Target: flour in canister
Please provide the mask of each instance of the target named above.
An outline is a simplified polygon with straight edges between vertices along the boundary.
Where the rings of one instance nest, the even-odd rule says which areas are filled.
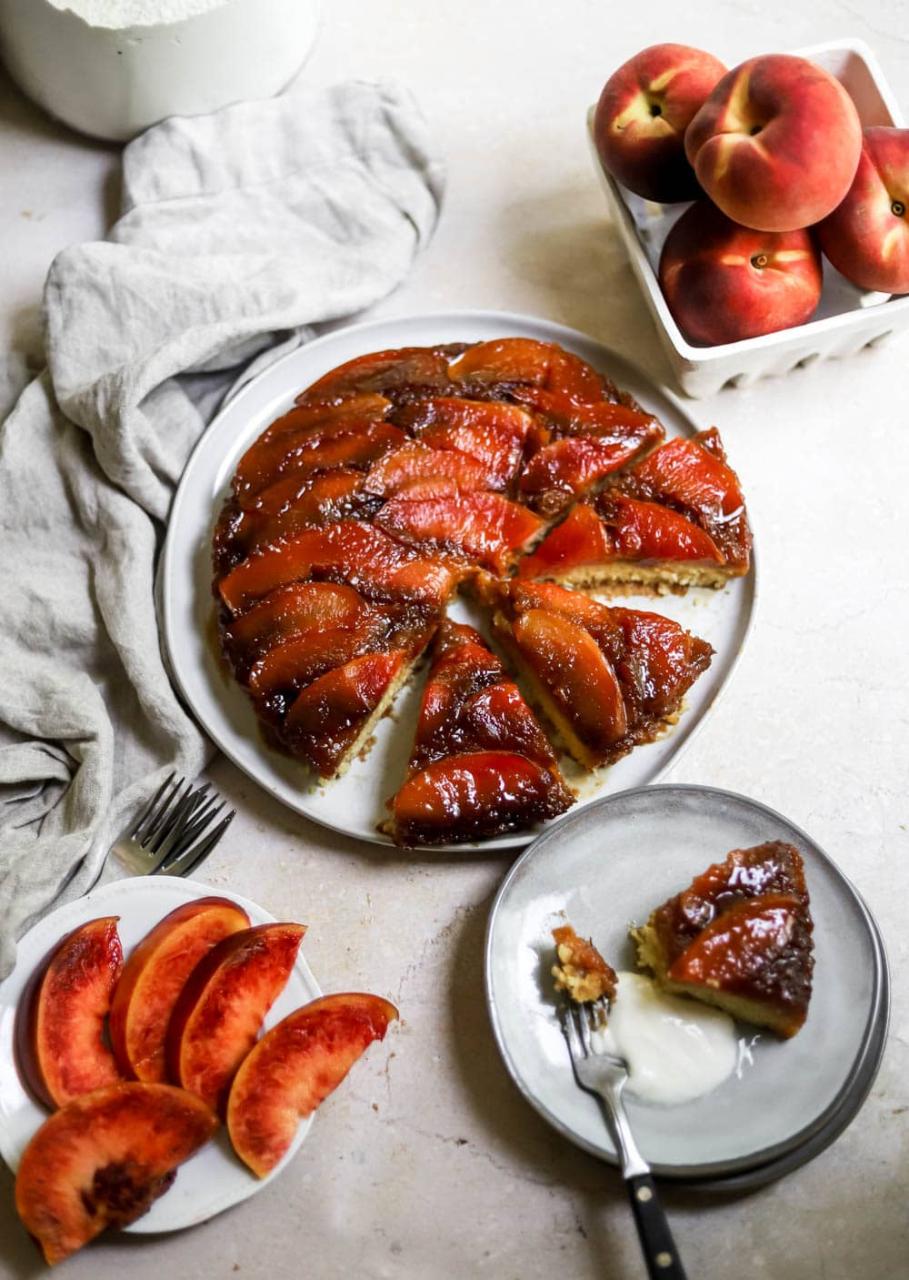
[[[183,21],[227,4],[231,0],[50,0],[51,5],[60,10],[70,11],[91,26],[101,28],[120,28],[161,25]]]

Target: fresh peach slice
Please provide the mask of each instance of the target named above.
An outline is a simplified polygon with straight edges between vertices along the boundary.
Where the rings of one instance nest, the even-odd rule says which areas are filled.
[[[573,497],[586,493],[608,475],[624,466],[640,452],[640,442],[633,439],[621,443],[584,437],[567,437],[556,440],[537,451],[522,471],[519,491],[521,499],[546,515],[558,513]]]
[[[296,398],[299,405],[338,402],[354,394],[387,393],[418,388],[442,390],[449,385],[448,368],[450,359],[464,349],[460,343],[432,348],[416,347],[386,350],[355,358],[335,368],[314,383]]]
[[[353,625],[365,610],[365,601],[353,588],[342,584],[322,582],[293,582],[276,589],[224,628],[225,647],[235,665],[254,658],[275,645],[283,643],[315,629],[322,630]]]
[[[420,546],[426,545],[462,556],[495,572],[504,573],[516,552],[538,534],[543,524],[540,518],[526,508],[495,493],[461,493],[455,489],[451,494],[415,496],[408,490],[386,503],[376,516],[376,524],[395,537]]]
[[[679,513],[658,503],[645,502],[610,494],[602,494],[596,504],[612,544],[612,556],[626,559],[696,561],[724,564],[724,556],[708,533]]]
[[[178,1168],[212,1136],[218,1124],[217,1117],[201,1099],[169,1085],[119,1082],[73,1100],[43,1123],[24,1151],[17,1173],[15,1191],[17,1211],[26,1229],[37,1241],[49,1266],[60,1262],[110,1227],[124,1227],[141,1217],[172,1184]]]
[[[603,758],[628,730],[628,720],[621,686],[614,669],[589,632],[566,616],[540,609],[532,609],[520,615],[513,625],[513,636],[519,652],[544,692],[567,722],[592,758]]]
[[[363,483],[363,493],[388,499],[415,483],[437,478],[449,479],[465,491],[496,487],[496,473],[480,461],[458,450],[435,449],[418,442],[411,442],[392,453],[386,455],[371,467]]]
[[[250,926],[246,911],[228,899],[211,896],[183,904],[168,914],[146,935],[129,956],[115,990],[110,1011],[110,1040],[120,1069],[125,1077],[152,1083],[166,1082],[165,1037],[173,1008],[186,981],[200,959],[221,939]]]
[[[290,1147],[300,1120],[307,1117],[335,1090],[372,1041],[384,1039],[389,1023],[398,1017],[397,1009],[387,1001],[374,995],[349,993],[324,996],[293,1012],[262,1037],[241,1065],[232,1085],[227,1108],[227,1127],[235,1152],[260,1179],[273,1170]]]
[[[219,584],[220,597],[233,612],[239,612],[281,585],[313,576],[339,578],[368,595],[382,595],[412,600],[437,607],[444,603],[456,584],[458,575],[455,569],[437,559],[422,559],[377,528],[358,521],[346,520],[319,528],[307,530],[284,541],[261,547],[228,574]]]
[[[409,656],[405,649],[396,649],[386,653],[366,654],[331,670],[308,685],[293,702],[282,727],[282,739],[292,751],[305,759],[324,777],[331,777],[337,770],[342,759],[363,733],[370,720],[379,710],[383,701],[392,694]]]
[[[170,1078],[202,1099],[214,1109],[223,1103],[236,1070],[254,1044],[266,1013],[283,989],[292,971],[306,926],[293,923],[269,923],[233,933],[217,944],[199,961],[182,990],[174,1008],[166,1037],[166,1057]]]
[[[518,575],[521,579],[529,579],[561,576],[583,566],[600,564],[614,555],[612,540],[604,523],[588,503],[578,503],[571,509],[566,517],[547,534],[531,553],[519,562]]]
[[[298,477],[331,470],[338,467],[365,468],[388,451],[403,444],[406,438],[397,427],[383,421],[360,424],[348,424],[343,430],[339,427],[326,435],[318,432],[286,433],[269,440],[258,440],[241,459],[234,474],[234,491],[243,506],[255,505],[256,496],[290,475]]]
[[[520,754],[508,751],[481,751],[449,756],[437,760],[407,780],[391,802],[396,840],[405,845],[479,840],[516,827],[522,828],[565,811],[573,800],[554,771]]]
[[[118,917],[105,917],[89,921],[65,936],[42,962],[29,981],[18,1005],[15,1030],[17,1064],[27,1086],[36,1098],[49,1107],[62,1106],[75,1097],[118,1081],[121,1077],[113,1054],[104,1041],[104,1024],[123,963],[122,947],[117,929]]]

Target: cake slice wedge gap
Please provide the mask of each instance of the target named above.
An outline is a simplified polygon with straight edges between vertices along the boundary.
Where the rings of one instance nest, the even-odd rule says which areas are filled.
[[[666,617],[644,611],[607,606],[580,593],[553,584],[513,581],[499,584],[485,583],[484,590],[497,601],[493,620],[497,634],[522,673],[533,698],[571,754],[584,768],[591,769],[614,762],[637,745],[654,740],[679,718],[685,694],[710,664],[713,648]]]
[[[640,966],[649,969],[663,990],[688,996],[721,1008],[739,1020],[770,1029],[783,1038],[791,1038],[801,1029],[807,1017],[812,988],[813,965],[813,925],[802,857],[794,846],[777,840],[749,848],[732,850],[722,862],[711,865],[684,890],[653,910],[646,924],[632,930]]]
[[[535,716],[501,662],[472,627],[446,620],[440,628],[419,712],[407,779],[389,804],[393,816],[385,827],[400,845],[451,843],[482,839],[513,830],[525,830],[541,820],[562,814],[575,799],[562,778],[553,748]]]

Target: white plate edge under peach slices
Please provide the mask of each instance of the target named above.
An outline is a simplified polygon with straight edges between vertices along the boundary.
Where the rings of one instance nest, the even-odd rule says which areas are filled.
[[[226,897],[246,910],[253,925],[275,922],[275,917],[254,902],[234,892],[195,881],[166,876],[148,876],[114,881],[91,890],[88,894],[53,911],[31,928],[19,941],[15,969],[0,985],[0,1155],[14,1173],[28,1141],[50,1114],[30,1097],[19,1075],[14,1056],[14,1022],[19,999],[32,972],[66,933],[94,918],[107,915],[120,916],[118,927],[125,955],[168,913],[184,903],[208,896]],[[278,1166],[266,1178],[257,1178],[233,1153],[223,1125],[212,1139],[178,1170],[173,1186],[142,1217],[124,1230],[137,1234],[171,1232],[198,1224],[254,1195],[281,1173],[303,1144],[313,1121],[312,1116],[300,1123],[291,1147]],[[264,1026],[269,1029],[289,1013],[323,994],[301,951],[285,987],[266,1016]]]
[[[394,347],[523,336],[564,346],[608,374],[661,418],[669,436],[690,435],[714,423],[694,421],[680,397],[654,382],[627,360],[581,332],[541,318],[502,311],[454,310],[437,313],[370,321],[335,330],[284,355],[229,399],[206,430],[188,461],[174,500],[157,580],[161,630],[168,667],[186,703],[212,740],[239,768],[282,803],[326,827],[369,842],[391,845],[377,826],[386,815],[385,804],[403,781],[424,675],[418,673],[377,728],[373,748],[339,779],[319,784],[303,765],[266,746],[246,694],[226,673],[218,657],[211,592],[210,535],[239,456],[273,419],[290,407],[296,394],[328,370],[355,356]],[[611,767],[586,776],[568,775],[580,793],[575,809],[604,795],[655,782],[677,761],[728,684],[754,621],[758,578],[754,551],[750,573],[719,591],[693,589],[685,596],[622,596],[621,604],[664,613],[712,643],[716,652],[711,666],[688,693],[679,723],[655,742],[640,746]],[[427,854],[513,851],[531,842],[550,823],[526,831],[510,833],[479,843],[432,846]],[[488,637],[484,612],[459,598],[449,611],[453,618],[474,624]],[[741,479],[748,500],[748,477]],[[734,447],[729,462],[737,466]]]

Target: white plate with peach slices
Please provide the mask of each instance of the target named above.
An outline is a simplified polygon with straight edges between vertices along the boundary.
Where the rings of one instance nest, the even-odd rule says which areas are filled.
[[[175,877],[143,877],[108,884],[43,918],[20,940],[15,970],[0,986],[0,1154],[16,1176],[17,1211],[50,1263],[59,1262],[109,1226],[140,1234],[174,1231],[200,1223],[256,1193],[292,1159],[309,1132],[314,1112],[373,1040],[383,1038],[397,1011],[382,998],[355,993],[324,997],[299,948],[306,926],[279,922],[256,903]]]

